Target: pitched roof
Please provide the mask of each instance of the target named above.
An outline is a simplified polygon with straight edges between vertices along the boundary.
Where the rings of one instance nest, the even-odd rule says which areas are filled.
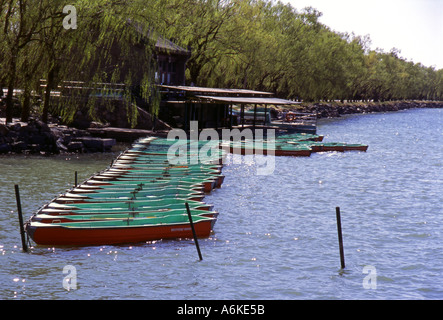
[[[155,44],[156,49],[157,49],[177,54],[188,55],[190,55],[190,51],[179,46],[170,40],[164,38],[159,36],[157,39],[156,46]]]
[[[156,32],[150,28],[146,28],[140,23],[128,20],[128,24],[134,27],[134,29],[143,37],[141,38],[149,39],[152,41],[156,41],[155,48],[158,50],[176,54],[189,55],[191,54],[191,51],[184,48],[176,44],[172,41],[161,36]]]

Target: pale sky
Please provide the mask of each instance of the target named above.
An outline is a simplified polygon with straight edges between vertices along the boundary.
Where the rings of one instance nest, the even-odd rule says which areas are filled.
[[[408,61],[419,62],[428,67],[433,66],[437,69],[443,69],[443,0],[321,0],[282,0],[283,3],[289,3],[299,11],[306,7],[311,6],[323,13],[320,22],[328,26],[333,30],[340,32],[354,33],[361,36],[369,35],[372,43],[371,49],[381,48],[387,53],[394,47],[400,50],[400,56]]]

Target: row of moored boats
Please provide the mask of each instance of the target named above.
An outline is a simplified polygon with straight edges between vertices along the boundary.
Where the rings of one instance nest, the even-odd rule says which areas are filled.
[[[139,140],[117,158],[109,168],[92,176],[83,182],[57,197],[36,212],[25,225],[27,233],[38,245],[98,245],[142,242],[161,239],[193,238],[186,202],[188,205],[197,237],[209,237],[218,215],[212,205],[202,202],[205,194],[222,185],[224,177],[221,173],[223,160],[226,153],[222,150],[213,155],[209,162],[202,164],[171,165],[168,159],[168,150],[173,142],[163,139],[151,137]]]
[[[225,141],[221,143],[221,147],[228,152],[245,155],[259,154],[264,155],[287,156],[292,156],[309,157],[312,153],[323,152],[334,152],[357,151],[367,151],[368,146],[363,144],[355,144],[332,142],[323,142],[324,136],[320,135],[300,133],[275,136],[275,139],[254,139],[238,141]]]
[[[204,161],[201,161],[201,150],[207,143],[184,141],[172,141],[161,138],[151,137],[140,139],[124,152],[106,169],[94,175],[55,198],[36,212],[25,224],[26,232],[38,245],[96,245],[133,243],[163,239],[192,238],[192,230],[189,218],[190,213],[197,237],[208,237],[213,228],[218,216],[212,205],[203,202],[205,194],[222,185],[224,178],[222,174],[223,159],[228,152],[244,154],[272,154],[276,156],[310,156],[312,152],[359,150],[366,151],[368,146],[323,142],[323,136],[308,134],[289,134],[280,136],[271,141],[264,139],[260,140],[229,142],[216,141],[216,148],[204,153]],[[171,156],[171,146],[182,157],[181,162],[175,153]]]

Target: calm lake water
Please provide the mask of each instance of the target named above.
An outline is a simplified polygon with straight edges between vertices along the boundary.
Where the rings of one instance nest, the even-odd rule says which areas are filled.
[[[204,261],[199,261],[193,240],[160,241],[131,245],[72,248],[34,246],[29,253],[22,253],[14,190],[14,183],[20,186],[22,206],[26,219],[41,206],[73,184],[76,170],[80,181],[107,167],[116,154],[104,154],[42,157],[36,156],[12,156],[0,158],[0,300],[57,299],[266,299],[278,300],[329,299],[443,299],[443,209],[442,143],[443,109],[420,109],[388,113],[357,115],[320,121],[318,131],[329,141],[369,144],[368,152],[327,153],[315,154],[308,158],[276,157],[274,174],[263,176],[256,174],[257,166],[252,160],[240,164],[228,163],[222,172],[226,175],[224,184],[205,198],[220,214],[211,237],[199,241]],[[338,205],[341,210],[346,269],[341,270],[337,234],[335,209]],[[67,288],[63,286],[64,278],[76,274],[76,281]]]

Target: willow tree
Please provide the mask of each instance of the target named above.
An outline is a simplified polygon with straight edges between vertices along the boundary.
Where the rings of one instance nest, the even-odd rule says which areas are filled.
[[[45,53],[41,50],[37,41],[34,41],[27,46],[27,54],[19,57],[24,61],[20,62],[17,69],[18,75],[18,87],[23,90],[20,97],[21,107],[20,121],[24,122],[28,122],[31,112],[31,108],[36,101],[35,100],[36,95],[34,93],[40,91],[40,80],[42,77],[42,61]]]
[[[11,0],[0,2],[0,12],[1,16],[0,23],[0,35],[1,51],[3,58],[1,62],[1,70],[5,75],[4,80],[7,86],[6,105],[6,122],[11,122],[13,114],[13,101],[14,89],[16,89],[20,78],[19,71],[22,63],[30,63],[27,56],[30,52],[28,47],[32,42],[36,41],[36,36],[42,29],[42,21],[48,20],[48,10],[52,5],[49,0]]]
[[[147,1],[137,0],[130,3],[116,0],[112,1],[98,0],[91,1],[79,0],[70,2],[70,8],[75,8],[76,28],[66,27],[66,21],[69,11],[66,11],[66,0],[0,0],[0,49],[3,58],[0,62],[0,68],[2,76],[1,82],[7,84],[7,121],[12,121],[13,101],[13,89],[24,88],[26,102],[32,89],[38,91],[35,79],[45,79],[46,83],[42,113],[42,120],[47,121],[49,112],[54,111],[61,115],[66,121],[70,121],[79,107],[80,94],[59,104],[52,104],[51,92],[58,87],[64,88],[67,80],[82,81],[85,87],[96,87],[89,95],[87,105],[90,115],[94,117],[94,95],[107,93],[111,89],[102,83],[114,82],[125,84],[125,89],[123,93],[129,122],[134,126],[137,115],[134,94],[135,90],[140,98],[148,102],[152,112],[158,111],[158,100],[153,79],[154,64],[152,50],[156,41],[152,30],[158,29],[158,15],[156,9],[159,5],[160,1]],[[24,103],[23,119],[26,119],[28,111],[27,103]]]
[[[226,27],[234,14],[234,8],[239,1],[217,0],[164,0],[160,2],[157,12],[161,14],[161,21],[157,27],[163,36],[173,40],[179,45],[186,48],[191,48],[191,56],[187,62],[187,81],[196,85],[206,86],[211,83],[213,75],[212,72],[219,59],[226,51],[221,40],[230,35],[229,31]]]
[[[213,48],[212,53],[213,58],[210,64],[201,67],[209,84],[219,86],[253,88],[257,85],[258,78],[262,73],[262,68],[258,66],[267,63],[267,57],[262,48],[263,43],[262,38],[267,36],[263,31],[261,27],[264,11],[260,11],[257,5],[253,6],[247,1],[238,1],[231,9],[231,15],[230,19],[224,22],[222,33],[216,39],[212,45]]]
[[[435,90],[435,98],[433,99],[443,101],[443,69],[440,69],[436,71]]]
[[[49,107],[50,96],[48,92],[58,84],[62,88],[70,87],[70,81],[81,81],[84,88],[92,88],[92,90],[70,90],[70,99],[64,100],[62,104],[56,105],[55,111],[61,115],[66,122],[72,121],[75,114],[82,105],[81,101],[86,98],[85,106],[90,117],[94,119],[96,115],[96,104],[97,96],[105,96],[114,90],[109,83],[116,83],[124,85],[123,98],[127,111],[128,122],[133,126],[136,124],[137,114],[136,102],[134,96],[134,86],[138,86],[136,90],[144,100],[150,100],[151,110],[155,112],[157,103],[153,82],[153,69],[152,50],[154,41],[149,33],[150,23],[149,17],[152,7],[142,1],[135,1],[128,4],[123,1],[106,1],[102,0],[88,1],[73,1],[72,6],[76,9],[77,19],[77,29],[65,29],[60,21],[67,17],[56,13],[63,7],[54,8],[54,19],[48,22],[44,33],[41,38],[46,49],[47,63],[47,89],[43,116],[45,120]],[[109,111],[113,111],[114,104],[106,103],[106,99],[101,99],[100,103],[105,104]]]
[[[75,8],[76,28],[65,28],[64,22],[67,17],[65,0],[0,0],[0,83],[7,86],[6,108],[7,122],[12,120],[14,88],[23,89],[22,120],[28,117],[30,93],[40,91],[39,79],[46,79],[42,117],[46,121],[50,112],[60,115],[67,122],[72,121],[79,108],[85,108],[92,119],[96,118],[97,97],[114,92],[109,83],[121,84],[128,122],[134,127],[137,117],[137,106],[143,106],[154,115],[158,113],[159,97],[154,78],[156,63],[153,51],[158,35],[170,39],[183,47],[191,47],[192,53],[187,65],[187,82],[202,86],[241,87],[274,92],[278,96],[305,100],[338,99],[442,99],[442,71],[402,59],[396,50],[387,53],[380,50],[370,51],[368,47],[369,38],[337,33],[319,22],[320,12],[310,7],[298,11],[289,4],[266,0],[136,0],[129,2],[121,0],[70,0],[71,8]],[[87,90],[70,91],[70,98],[55,104],[50,92],[57,88],[68,90],[68,81],[80,81]],[[109,111],[113,111],[114,105],[101,98]]]
[[[312,61],[313,51],[317,41],[319,33],[322,27],[318,20],[322,13],[310,7],[298,12],[289,5],[286,5],[278,16],[278,20],[283,33],[282,41],[279,45],[285,47],[284,77],[285,87],[281,89],[280,95],[291,98],[304,99],[312,99],[312,90],[316,85],[316,81],[314,77],[312,65],[314,61]]]

